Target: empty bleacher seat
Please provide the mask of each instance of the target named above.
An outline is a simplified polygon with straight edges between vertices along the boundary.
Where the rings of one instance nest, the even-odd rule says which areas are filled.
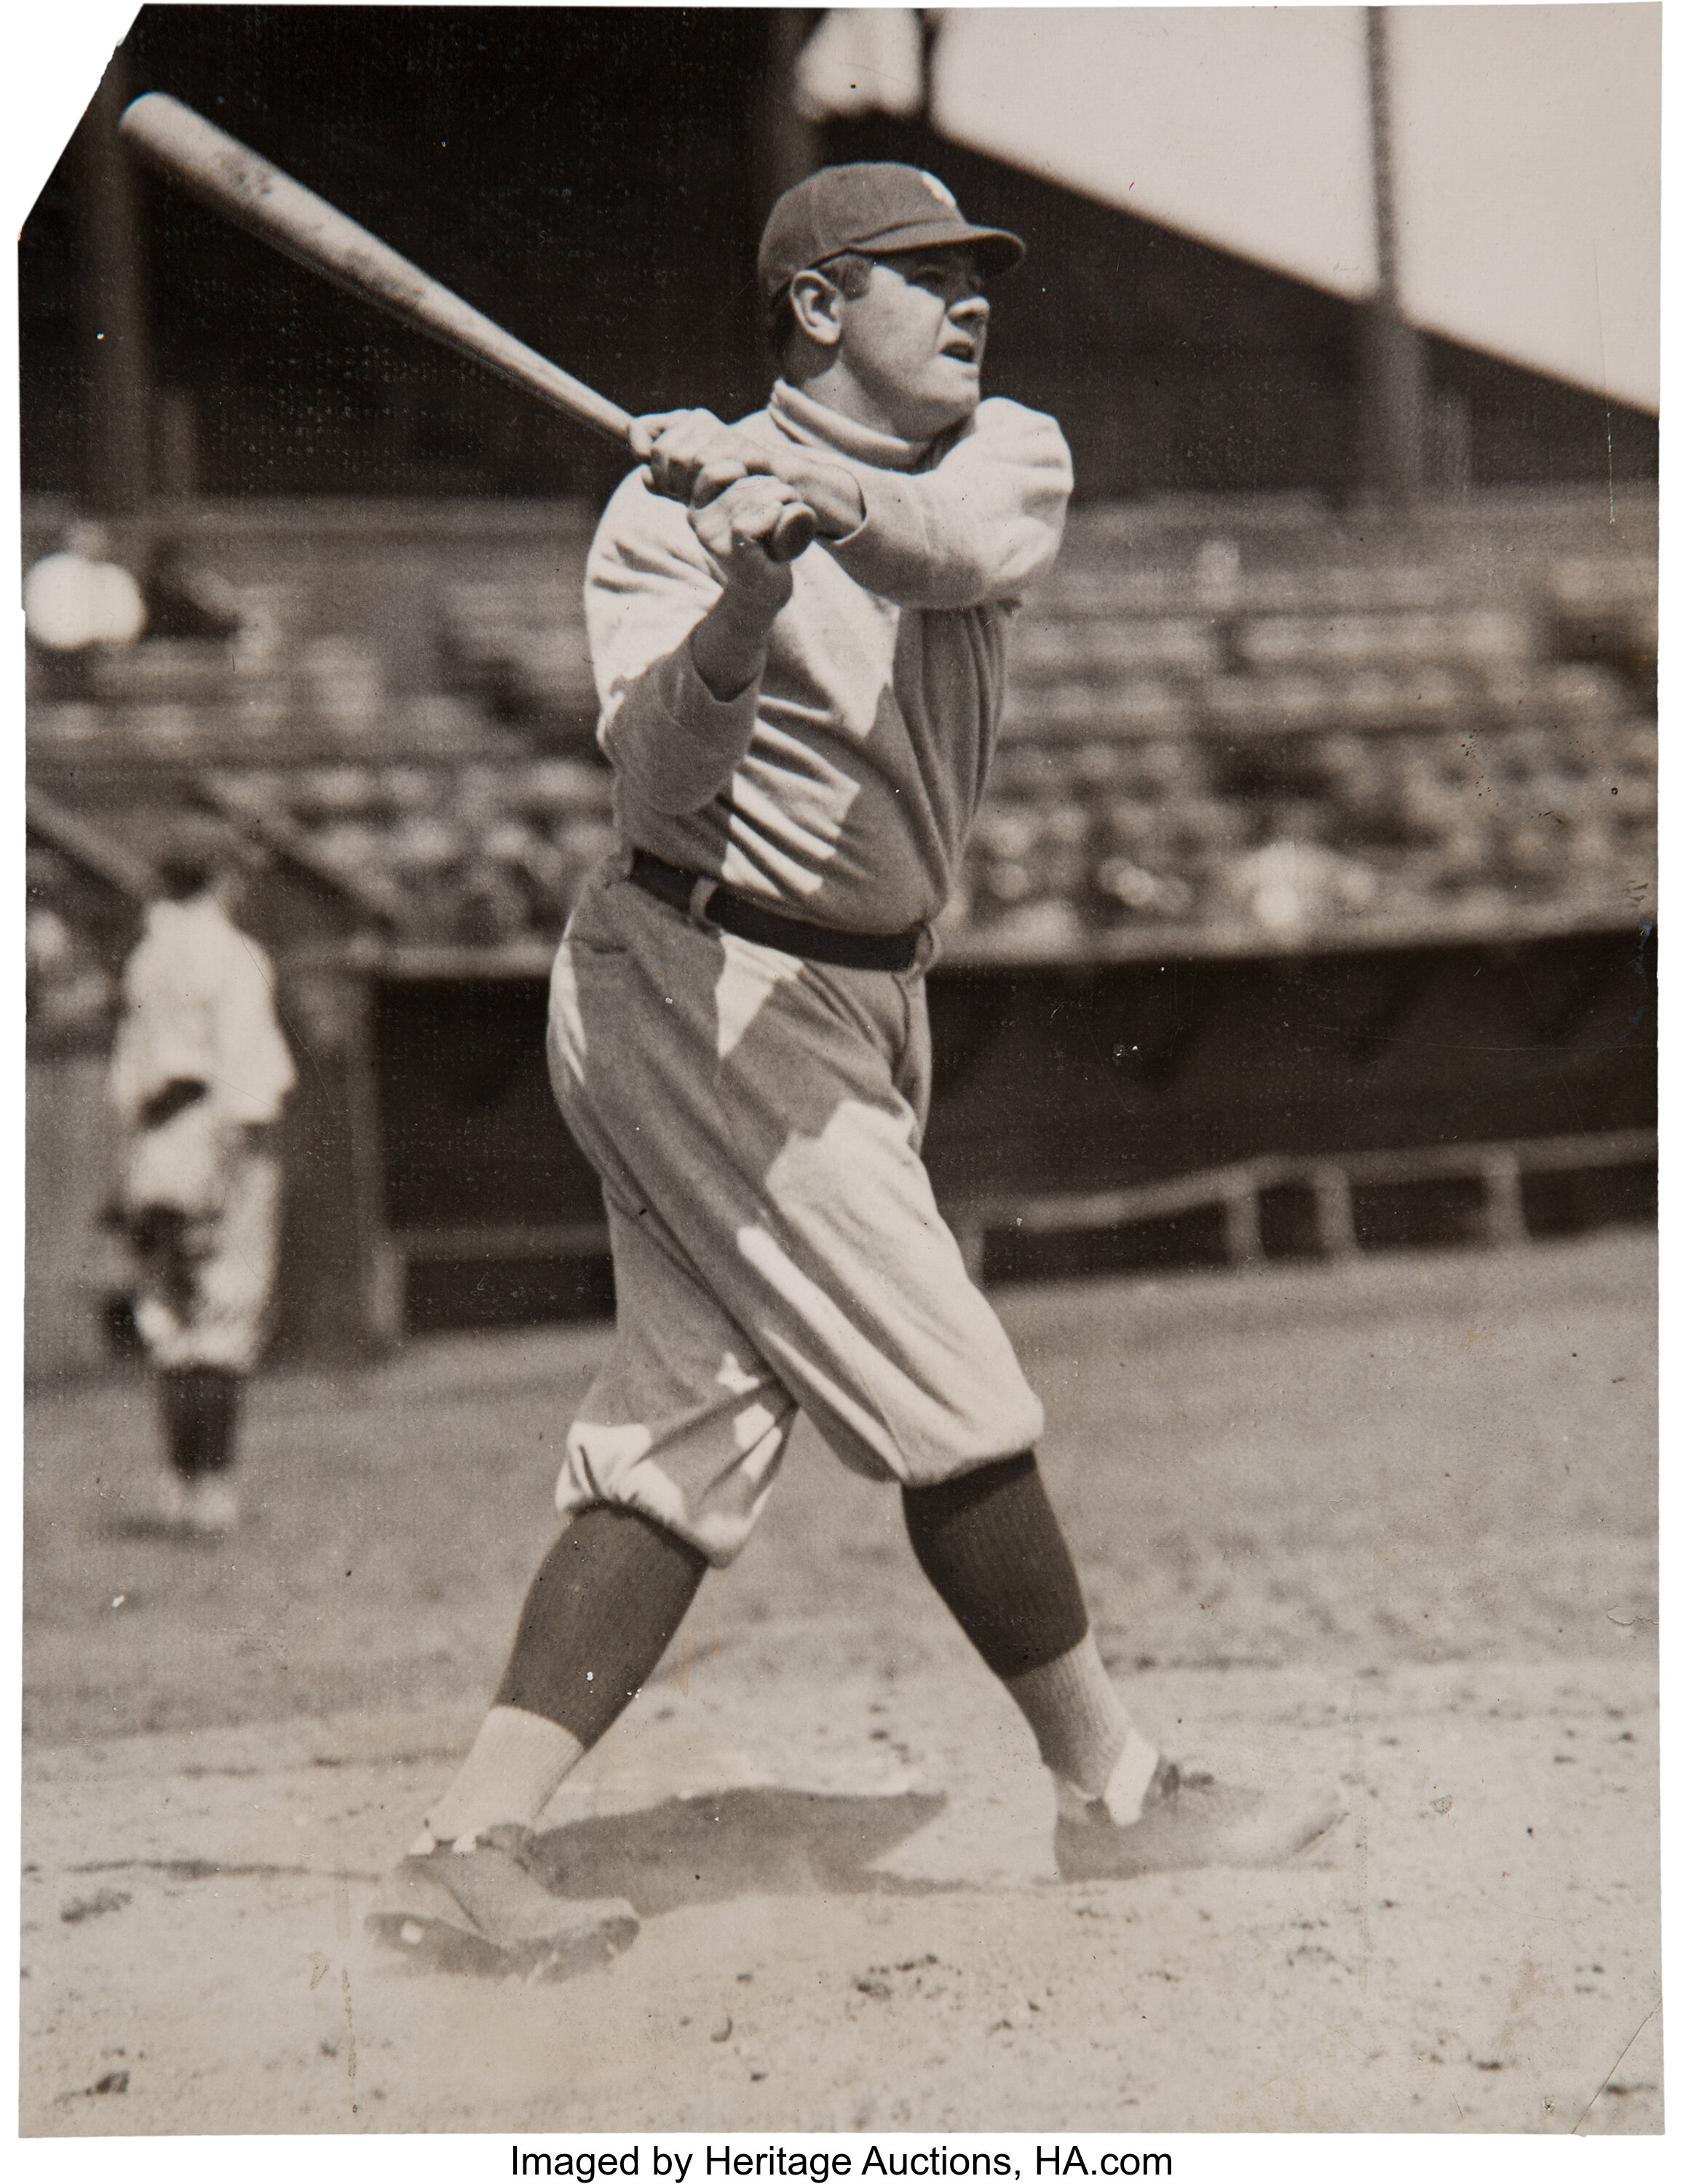
[[[1000,744],[947,929],[948,960],[1046,951],[1080,956],[1358,944],[1364,934],[1504,933],[1524,918],[1615,922],[1652,913],[1654,857],[1656,563],[1640,509],[1613,538],[1586,498],[1474,497],[1394,528],[1352,523],[1304,497],[1167,500],[1073,512],[1061,561],[1011,622]],[[439,509],[367,514],[293,510],[270,531],[242,510],[214,550],[242,607],[237,638],[169,638],[99,662],[83,689],[48,691],[29,711],[33,756],[83,794],[98,776],[120,800],[124,766],[164,770],[345,894],[387,941],[478,946],[552,943],[586,871],[610,840],[610,777],[592,740],[595,710],[579,593],[589,522],[584,512]]]

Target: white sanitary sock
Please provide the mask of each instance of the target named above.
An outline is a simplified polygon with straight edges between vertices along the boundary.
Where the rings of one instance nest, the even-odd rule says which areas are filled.
[[[456,1777],[431,1811],[411,1854],[424,1854],[441,1842],[453,1842],[459,1850],[470,1850],[479,1836],[492,1826],[510,1822],[528,1827],[534,1825],[556,1788],[583,1754],[584,1746],[570,1731],[544,1718],[518,1708],[499,1706],[491,1709]]]
[[[1090,1630],[1072,1649],[1041,1667],[1005,1680],[1006,1686],[1034,1731],[1042,1759],[1056,1777],[1083,1787],[1089,1800],[1101,1795],[1131,1730],[1130,1718],[1105,1668]]]
[[[1123,1748],[1113,1766],[1101,1797],[1095,1800],[1089,1792],[1065,1779],[1055,1776],[1060,1818],[1067,1820],[1084,1820],[1095,1818],[1090,1807],[1101,1802],[1113,1824],[1124,1826],[1140,1819],[1145,1796],[1158,1765],[1160,1753],[1153,1743],[1130,1724]]]

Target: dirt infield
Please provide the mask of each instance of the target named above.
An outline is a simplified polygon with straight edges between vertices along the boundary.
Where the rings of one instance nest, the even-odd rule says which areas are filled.
[[[894,1503],[801,1440],[743,1562],[707,1585],[658,1679],[551,1807],[545,1843],[570,1892],[628,1896],[644,1927],[624,1958],[557,1987],[415,1976],[377,1959],[359,1937],[371,1888],[470,1736],[549,1524],[555,1444],[605,1340],[599,1329],[431,1342],[355,1380],[279,1378],[257,1390],[247,1443],[251,1524],[230,1544],[185,1547],[141,1524],[153,1457],[145,1384],[119,1382],[31,1404],[26,1446],[22,2129],[25,2135],[703,2129],[1658,2131],[1660,2075],[1652,1240],[1620,1235],[1507,1256],[1420,1256],[1297,1273],[1004,1292],[1000,1305],[1051,1416],[1042,1459],[1091,1591],[1101,1644],[1143,1720],[1180,1756],[1229,1771],[1342,1782],[1350,1817],[1296,1867],[1062,1889],[1050,1878],[1050,1801],[1026,1731],[917,1575]]]

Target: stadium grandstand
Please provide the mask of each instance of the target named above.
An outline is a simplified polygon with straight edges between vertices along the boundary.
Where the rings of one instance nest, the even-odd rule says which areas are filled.
[[[928,1156],[944,1206],[988,1278],[1312,1255],[1419,1241],[1519,1240],[1652,1214],[1658,508],[1652,415],[1436,336],[1420,338],[1435,403],[1412,489],[1382,493],[1367,471],[1361,307],[953,143],[922,114],[765,123],[797,47],[787,10],[682,27],[713,65],[770,86],[708,156],[761,176],[730,193],[709,277],[730,296],[777,159],[911,156],[1031,241],[1044,273],[1017,323],[1002,295],[996,384],[1065,417],[1080,482],[1062,560],[1015,629],[1004,733],[932,987],[939,1088]],[[30,1370],[93,1367],[111,1275],[99,1225],[109,1160],[99,1085],[120,967],[161,844],[186,824],[247,865],[302,1072],[292,1114],[284,1336],[293,1354],[360,1353],[413,1330],[609,1308],[600,1200],[549,1102],[541,1052],[545,977],[575,891],[611,837],[580,601],[583,556],[613,462],[543,420],[505,423],[513,399],[200,221],[217,300],[188,299],[176,205],[113,166],[110,114],[143,79],[208,103],[231,16],[293,11],[148,10],[32,219],[25,248],[25,567],[42,564],[97,515],[98,565],[130,571],[146,614],[141,634],[29,649]],[[98,270],[76,260],[79,206],[123,192],[152,270],[142,480],[124,472],[110,399],[76,342]],[[358,25],[377,11],[342,11],[322,42],[361,39],[362,148],[313,166],[309,70],[227,122],[381,228],[378,179],[394,156],[372,93],[404,72]],[[633,402],[673,398],[640,321],[555,353]],[[756,369],[736,304],[694,347],[695,399],[745,408]],[[648,79],[645,15],[592,49],[599,92]],[[220,370],[254,326],[291,314],[293,371],[281,432],[273,348]],[[440,227],[430,262],[471,293],[471,221]],[[683,55],[666,50],[651,114],[677,110]],[[1100,326],[1070,361],[1053,337],[1078,308]],[[551,11],[518,38],[586,36]],[[276,78],[298,32],[269,25]]]

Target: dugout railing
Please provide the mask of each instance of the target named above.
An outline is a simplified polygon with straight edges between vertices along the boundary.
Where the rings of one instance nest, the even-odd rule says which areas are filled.
[[[1209,1211],[1219,1217],[1219,1245],[1213,1256],[1234,1270],[1256,1268],[1285,1259],[1335,1260],[1393,1240],[1409,1216],[1394,1200],[1424,1185],[1468,1185],[1461,1206],[1435,1209],[1438,1236],[1496,1249],[1526,1244],[1535,1234],[1526,1184],[1533,1178],[1575,1179],[1624,1171],[1632,1179],[1626,1207],[1646,1212],[1659,1150],[1654,1129],[1628,1129],[1524,1141],[1436,1146],[1329,1156],[1279,1156],[1248,1160],[1165,1180],[1096,1193],[1005,1194],[992,1201],[949,1208],[949,1219],[972,1275],[982,1280],[1009,1274],[1009,1260],[989,1245],[1037,1239],[1103,1236],[1120,1245],[1129,1230],[1145,1230]],[[404,1333],[413,1279],[427,1268],[504,1263],[602,1262],[609,1251],[605,1221],[482,1224],[388,1231],[378,1244],[382,1316],[395,1336]],[[1159,1259],[1145,1271],[1172,1271],[1173,1261]],[[1394,1203],[1382,1211],[1374,1202],[1388,1195]]]
[[[1363,1195],[1439,1183],[1466,1183],[1473,1187],[1459,1226],[1466,1240],[1499,1248],[1530,1240],[1525,1184],[1529,1177],[1571,1177],[1613,1170],[1651,1171],[1658,1162],[1658,1134],[1652,1129],[1630,1129],[1519,1142],[1430,1146],[1328,1156],[1283,1156],[1248,1160],[1171,1179],[1098,1193],[1008,1196],[954,1211],[951,1221],[968,1265],[978,1277],[988,1272],[989,1238],[1111,1234],[1211,1209],[1219,1214],[1222,1256],[1234,1268],[1254,1267],[1276,1256],[1342,1257],[1363,1248]],[[1307,1218],[1280,1224],[1288,1248],[1270,1248],[1264,1209],[1271,1197],[1300,1197]]]

